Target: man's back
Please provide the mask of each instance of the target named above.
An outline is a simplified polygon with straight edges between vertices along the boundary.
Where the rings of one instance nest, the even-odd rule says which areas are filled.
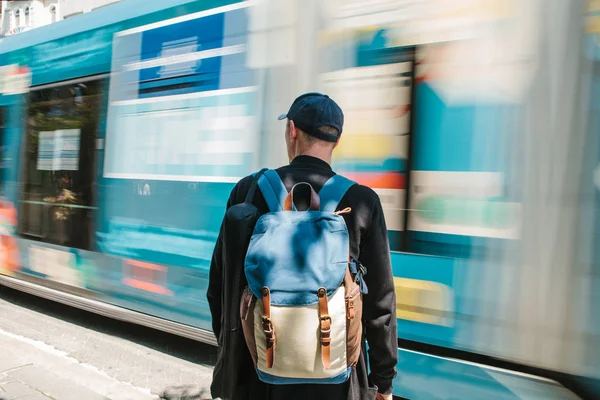
[[[251,175],[241,180],[232,191],[227,205],[228,209],[213,255],[207,296],[211,311],[214,331],[219,341],[219,353],[213,381],[213,395],[226,399],[328,399],[374,399],[378,393],[380,397],[390,398],[397,359],[397,329],[395,296],[386,225],[379,198],[371,188],[352,184],[338,203],[337,210],[351,209],[349,213],[338,214],[336,223],[340,224],[339,215],[343,217],[348,233],[349,244],[344,238],[344,254],[336,265],[345,264],[349,255],[347,272],[351,275],[345,288],[359,284],[362,295],[362,335],[357,335],[361,325],[355,323],[356,331],[348,327],[346,337],[347,348],[356,357],[356,339],[361,336],[359,361],[354,365],[355,358],[346,358],[346,365],[350,367],[350,378],[342,384],[267,385],[256,377],[259,364],[252,345],[253,334],[245,337],[240,331],[250,331],[248,320],[241,328],[241,286],[247,277],[244,267],[245,248],[250,240],[250,231],[258,216],[269,212],[269,208],[260,189],[252,196],[247,196],[256,181]],[[285,121],[285,142],[290,165],[277,169],[280,181],[269,172],[270,191],[265,192],[272,208],[279,209],[284,194],[281,181],[288,193],[296,183],[307,182],[318,192],[335,175],[330,166],[332,155],[342,136],[344,119],[343,112],[336,102],[327,95],[319,93],[306,93],[295,99],[287,112],[277,118]],[[277,349],[270,318],[270,291],[267,285],[259,285],[251,290],[254,296],[261,291],[263,332],[265,336],[264,367],[271,368]],[[330,363],[330,329],[319,323],[321,361],[326,369]],[[260,263],[265,273],[258,278],[280,276],[270,273],[284,266],[306,271],[300,252],[298,259],[274,264],[272,269]],[[332,321],[325,306],[330,288],[323,291],[323,285],[318,290],[318,317],[326,316],[325,320]],[[343,179],[334,179],[332,184],[327,184],[327,192],[338,190]],[[321,276],[319,266],[323,259],[309,266],[313,276]],[[293,365],[296,355],[287,353],[285,365]],[[329,193],[323,196],[328,203],[339,199]],[[369,345],[368,359],[371,374],[367,375],[367,358],[365,338]],[[261,377],[265,381],[281,383],[266,375],[263,370]],[[354,273],[350,270],[356,265],[352,258],[364,267]],[[334,378],[347,379],[347,371]],[[320,250],[321,257],[328,252],[328,248]],[[274,254],[286,249],[274,248]],[[274,192],[273,181],[279,189]],[[280,259],[268,256],[269,260]]]
[[[351,212],[344,215],[350,239],[350,256],[360,260],[368,270],[364,278],[368,289],[363,301],[363,316],[366,336],[370,344],[372,382],[384,393],[388,392],[395,373],[394,367],[397,361],[397,336],[395,314],[395,298],[390,261],[386,226],[379,198],[373,190],[361,185],[354,185],[347,192],[339,203],[338,209],[351,208]],[[348,391],[357,393],[368,388],[364,350],[348,386],[348,382],[338,385],[269,385],[268,390],[271,399],[296,399],[317,398],[340,399],[345,398]],[[306,156],[298,156],[289,165],[276,169],[288,192],[296,183],[307,182],[318,192],[335,173],[326,162],[314,157]],[[254,179],[250,176],[240,181],[232,191],[229,204],[234,205],[243,202]],[[253,203],[263,215],[269,211],[266,201],[261,193],[257,190]],[[364,396],[351,395],[350,398],[364,398]]]

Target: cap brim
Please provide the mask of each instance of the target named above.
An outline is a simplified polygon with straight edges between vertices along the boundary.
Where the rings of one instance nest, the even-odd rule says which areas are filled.
[[[278,118],[278,120],[282,120],[286,118],[287,118],[287,113],[283,113],[285,114],[281,114]]]

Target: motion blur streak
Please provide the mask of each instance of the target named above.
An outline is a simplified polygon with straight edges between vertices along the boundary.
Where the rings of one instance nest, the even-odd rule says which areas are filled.
[[[399,361],[394,394],[410,399],[571,398],[600,396],[600,315],[594,307],[600,300],[600,1],[566,0],[192,0],[125,0],[92,12],[5,38],[0,41],[2,181],[0,282],[50,298],[70,302],[77,297],[77,306],[129,320],[214,343],[205,295],[210,261],[229,193],[237,180],[263,167],[276,167],[287,162],[283,136],[285,126],[277,118],[301,92],[326,91],[345,111],[344,133],[333,160],[335,170],[373,188],[380,196],[386,218],[397,294]]]

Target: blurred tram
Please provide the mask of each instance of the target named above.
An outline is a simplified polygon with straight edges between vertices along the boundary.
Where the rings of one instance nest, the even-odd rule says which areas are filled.
[[[334,170],[374,189],[381,198],[387,222],[397,295],[399,359],[393,394],[406,399],[557,399],[600,398],[600,139],[600,1],[437,0],[273,0],[251,1],[215,0],[125,0],[101,9],[0,40],[0,144],[1,154],[0,215],[0,284],[104,315],[215,344],[206,297],[209,264],[230,189],[241,178],[265,166],[276,167],[287,162],[283,137],[284,126],[276,118],[299,93],[315,90],[328,93],[345,109],[345,132],[334,158]]]

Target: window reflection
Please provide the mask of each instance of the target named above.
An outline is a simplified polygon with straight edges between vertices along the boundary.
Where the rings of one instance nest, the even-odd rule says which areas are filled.
[[[93,191],[95,175],[95,141],[99,116],[101,96],[99,80],[34,91],[30,95],[27,119],[27,134],[25,146],[21,214],[19,230],[22,235],[32,239],[60,245],[90,250],[94,204]]]

